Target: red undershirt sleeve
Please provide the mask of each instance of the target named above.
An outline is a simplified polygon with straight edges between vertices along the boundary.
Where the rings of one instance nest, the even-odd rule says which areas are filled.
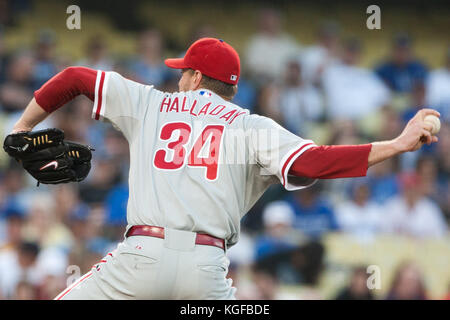
[[[86,67],[69,67],[56,75],[49,80],[38,90],[33,93],[36,101],[46,112],[51,113],[70,101],[74,99],[77,95],[83,94],[91,100],[94,101],[95,97],[95,86],[97,71]]]
[[[366,176],[368,167],[368,157],[372,148],[372,144],[366,144],[362,145],[341,145],[321,146],[313,147],[304,152],[301,156],[296,159],[290,168],[289,174],[294,176],[321,179],[326,179],[345,178]]]

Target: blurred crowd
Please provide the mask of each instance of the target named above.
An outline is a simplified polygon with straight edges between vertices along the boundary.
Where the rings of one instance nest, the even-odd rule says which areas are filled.
[[[321,181],[306,190],[288,193],[279,186],[273,186],[242,220],[243,230],[240,242],[229,250],[230,273],[241,299],[270,299],[301,298],[282,294],[279,289],[282,284],[298,284],[314,288],[324,268],[325,249],[320,239],[329,232],[349,233],[360,239],[371,239],[380,234],[398,234],[417,239],[441,238],[447,236],[450,217],[450,47],[440,68],[432,69],[415,56],[414,39],[406,33],[392,34],[390,54],[371,68],[361,67],[360,61],[365,52],[363,39],[343,37],[340,25],[332,21],[323,22],[317,31],[316,43],[309,45],[300,43],[284,30],[280,12],[264,8],[259,14],[255,30],[241,56],[242,74],[235,103],[254,112],[271,117],[288,129],[304,138],[312,139],[318,144],[357,144],[391,139],[398,135],[411,117],[422,107],[433,107],[441,113],[442,126],[438,143],[381,163],[369,169],[366,178]],[[57,127],[63,129],[67,139],[91,145],[96,149],[90,174],[83,183],[53,186],[39,185],[4,153],[0,153],[0,299],[52,299],[66,286],[68,266],[79,266],[71,271],[74,276],[85,273],[123,239],[128,191],[129,154],[127,140],[111,126],[91,120],[92,101],[79,96],[35,128]],[[160,30],[151,28],[136,34],[136,55],[118,59],[101,35],[92,37],[86,44],[84,58],[79,61],[57,55],[58,37],[53,30],[39,30],[32,47],[11,51],[3,45],[4,34],[0,33],[0,131],[2,136],[8,134],[37,89],[65,67],[75,65],[119,72],[127,78],[168,91],[176,91],[179,74],[167,68],[163,62],[167,53],[165,39]],[[399,265],[386,299],[428,299],[423,272],[411,261]],[[314,289],[302,298],[375,299],[366,285],[367,275],[365,266],[356,266],[345,288],[332,297],[319,297]],[[186,43],[205,36],[220,37],[211,25],[198,25]],[[248,268],[249,281],[241,279],[242,268]]]

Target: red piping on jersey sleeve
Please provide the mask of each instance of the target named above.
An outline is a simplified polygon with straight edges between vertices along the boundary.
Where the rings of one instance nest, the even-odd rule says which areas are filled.
[[[289,175],[318,179],[326,179],[345,178],[366,176],[368,167],[368,157],[372,148],[372,144],[366,144],[362,145],[342,145],[320,146],[312,147],[306,151],[294,161],[289,170]]]
[[[284,186],[286,182],[285,179],[285,173],[286,169],[292,158],[298,154],[305,148],[308,146],[312,145],[312,143],[307,143],[302,146],[297,150],[291,154],[285,162],[282,168],[281,174],[282,174],[282,183]],[[289,174],[289,171],[288,172]]]
[[[86,67],[69,67],[56,75],[49,80],[38,90],[34,92],[34,96],[38,105],[42,107],[46,112],[50,113],[56,110],[82,93],[91,100],[94,101],[95,95],[95,86],[97,74],[97,71]]]
[[[97,100],[96,105],[97,103],[95,114],[95,119],[98,120],[99,120],[100,116],[100,113],[102,105],[103,90],[103,86],[105,78],[105,73],[103,70],[100,75],[100,81],[99,85],[97,89],[98,91]]]

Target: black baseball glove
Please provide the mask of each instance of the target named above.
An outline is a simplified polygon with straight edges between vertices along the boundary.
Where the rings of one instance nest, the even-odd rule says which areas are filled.
[[[30,132],[22,132],[9,135],[5,138],[3,148],[9,155],[19,161],[22,165],[39,183],[50,184],[55,184],[71,182],[78,182],[84,180],[91,168],[92,148],[88,146],[68,141],[64,141],[64,131],[54,128],[51,128],[42,130]]]

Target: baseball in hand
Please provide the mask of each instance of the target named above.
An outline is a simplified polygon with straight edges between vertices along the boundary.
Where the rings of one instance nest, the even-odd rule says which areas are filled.
[[[431,133],[432,135],[436,135],[440,130],[440,125],[441,127],[440,121],[438,117],[434,115],[428,115],[424,117],[424,122],[428,123],[432,125],[432,129]]]

